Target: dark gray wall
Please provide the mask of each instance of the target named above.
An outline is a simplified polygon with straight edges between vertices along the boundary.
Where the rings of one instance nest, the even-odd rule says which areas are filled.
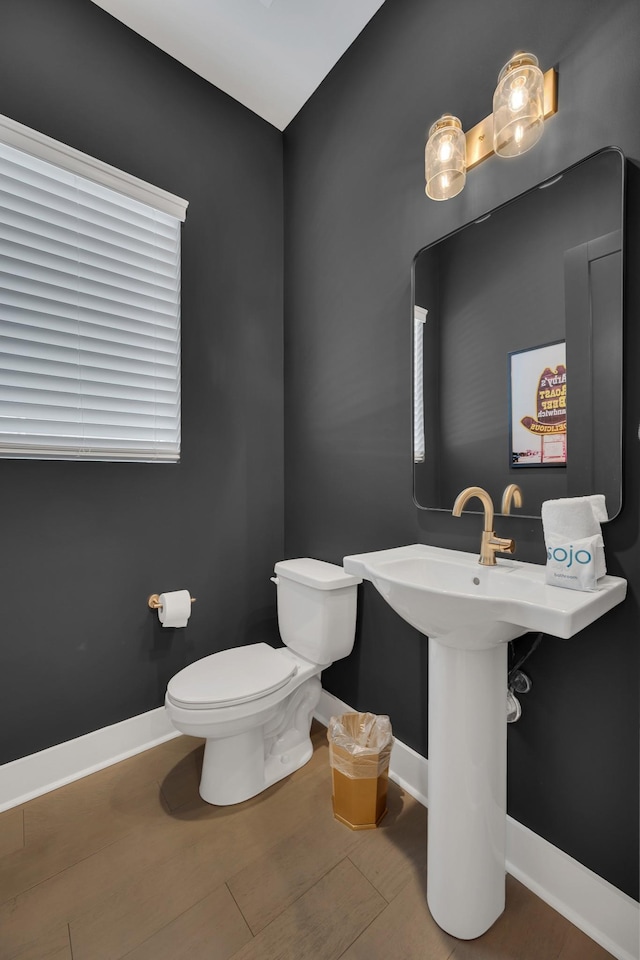
[[[410,267],[416,251],[605,145],[616,144],[632,159],[640,157],[637,94],[640,82],[640,6],[636,0],[564,0],[482,0],[388,0],[285,133],[285,388],[286,552],[338,562],[346,554],[420,541],[474,552],[479,546],[480,518],[418,511],[412,501],[410,357],[411,353]],[[568,643],[546,637],[528,664],[534,690],[523,701],[524,717],[509,729],[509,814],[635,898],[638,894],[638,591],[640,584],[638,537],[638,334],[635,320],[640,302],[636,270],[627,286],[625,462],[626,500],[621,514],[604,531],[609,570],[630,580],[626,603]],[[451,202],[433,203],[424,196],[423,153],[427,127],[443,112],[454,111],[466,130],[489,113],[498,71],[518,48],[535,51],[543,68],[559,66],[559,108],[536,149],[513,162],[492,158],[470,174],[465,192]],[[355,708],[389,713],[397,736],[426,755],[426,641],[397,617],[368,584],[362,588],[355,654],[324,672],[323,685]],[[498,532],[515,537],[519,559],[544,562],[541,522],[514,517],[502,520]],[[633,265],[639,253],[637,170],[630,175],[628,262]]]
[[[273,562],[283,556],[282,325],[282,137],[278,131],[150,45],[87,0],[4,0],[0,13],[0,112],[191,201],[183,231],[182,282],[182,459],[178,465],[39,462],[0,459],[0,577],[2,602],[0,763],[160,706],[168,678],[191,660],[227,646],[276,637],[272,583]],[[164,630],[145,603],[149,593],[188,587],[197,599],[187,630]]]

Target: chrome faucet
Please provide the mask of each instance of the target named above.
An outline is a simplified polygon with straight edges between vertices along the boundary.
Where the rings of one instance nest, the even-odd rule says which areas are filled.
[[[454,516],[460,517],[467,502],[474,497],[479,499],[483,505],[484,511],[484,527],[482,535],[479,563],[483,565],[496,565],[496,552],[513,553],[515,549],[515,541],[497,537],[493,529],[494,521],[494,508],[491,496],[482,488],[474,486],[464,489],[456,498],[452,512]],[[516,506],[521,505],[521,494],[517,485],[511,484],[505,491],[503,498],[503,513],[505,505],[510,508],[512,499]]]

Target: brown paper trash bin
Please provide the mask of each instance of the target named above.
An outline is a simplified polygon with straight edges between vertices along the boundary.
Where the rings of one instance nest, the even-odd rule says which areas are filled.
[[[334,817],[353,830],[371,829],[377,827],[387,811],[388,769],[393,740],[389,716],[379,716],[368,713],[349,713],[330,718],[327,731],[332,777],[332,800]]]

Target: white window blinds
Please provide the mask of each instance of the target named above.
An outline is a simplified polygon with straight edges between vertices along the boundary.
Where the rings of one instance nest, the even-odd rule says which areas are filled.
[[[180,448],[180,218],[5,143],[0,143],[0,456],[66,459],[141,460],[178,460]]]

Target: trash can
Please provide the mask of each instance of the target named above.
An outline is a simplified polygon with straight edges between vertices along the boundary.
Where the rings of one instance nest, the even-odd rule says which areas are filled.
[[[393,740],[389,716],[379,716],[368,713],[349,713],[338,717],[330,717],[327,733],[329,744],[332,775],[332,798],[334,817],[354,830],[371,829],[377,827],[387,811],[387,792],[389,763]]]

